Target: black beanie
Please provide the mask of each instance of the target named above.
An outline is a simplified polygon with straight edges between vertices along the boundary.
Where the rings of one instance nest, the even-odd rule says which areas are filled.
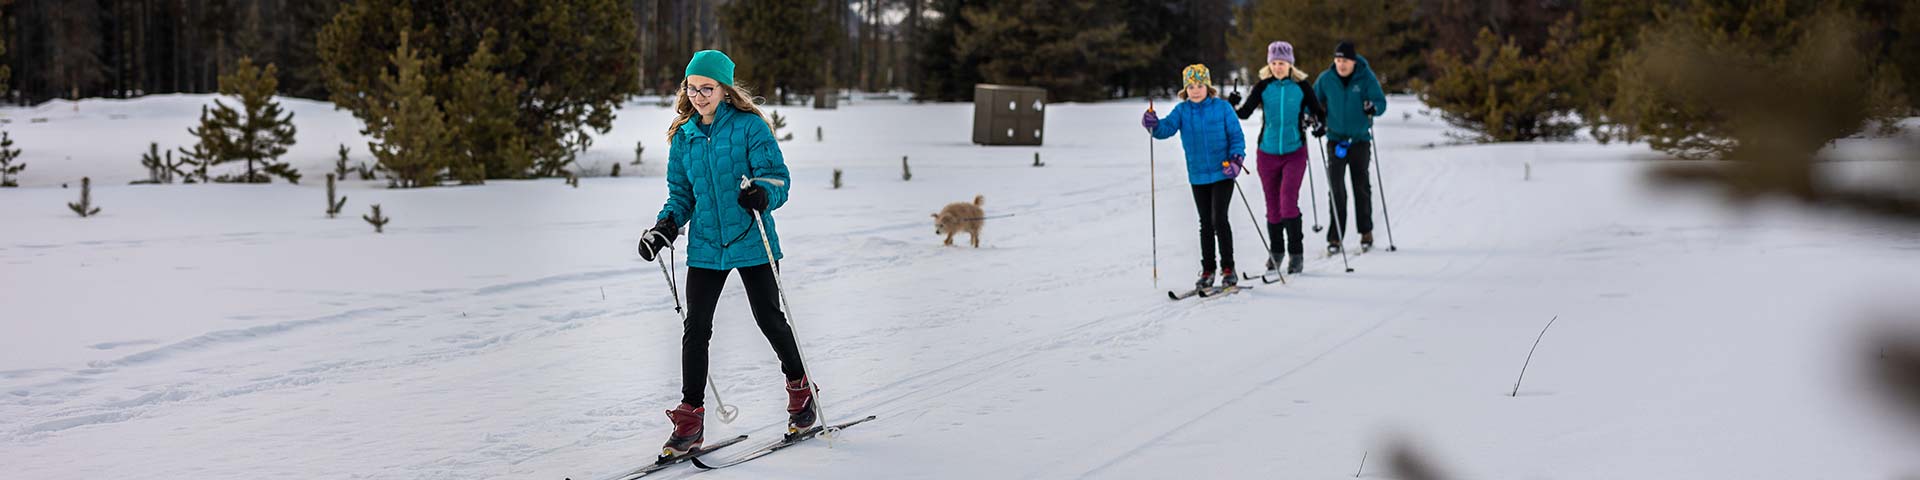
[[[1343,41],[1337,44],[1334,55],[1335,58],[1344,58],[1354,60],[1358,60],[1358,56],[1355,47],[1352,42],[1347,41]]]

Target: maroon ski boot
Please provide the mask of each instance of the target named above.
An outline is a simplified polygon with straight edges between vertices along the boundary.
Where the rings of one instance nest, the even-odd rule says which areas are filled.
[[[698,408],[682,403],[677,408],[665,412],[669,417],[674,426],[672,434],[664,446],[661,458],[663,460],[687,454],[696,450],[702,445],[704,431],[703,424],[704,408]]]

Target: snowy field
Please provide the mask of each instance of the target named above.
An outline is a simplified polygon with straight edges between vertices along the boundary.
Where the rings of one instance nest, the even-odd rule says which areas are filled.
[[[783,107],[797,140],[783,144],[795,188],[779,216],[792,314],[830,418],[878,415],[880,420],[725,471],[666,471],[662,478],[1352,478],[1387,478],[1386,447],[1405,440],[1458,478],[1659,478],[1878,479],[1920,476],[1920,439],[1862,378],[1876,312],[1913,311],[1920,260],[1920,230],[1772,203],[1731,211],[1709,191],[1657,189],[1645,180],[1652,153],[1643,145],[1573,143],[1448,146],[1445,127],[1399,96],[1377,128],[1397,252],[1374,251],[1351,260],[1319,258],[1324,239],[1310,232],[1306,274],[1224,298],[1168,302],[1163,291],[1189,285],[1198,268],[1197,224],[1176,140],[1158,142],[1152,183],[1138,101],[1051,106],[1044,148],[970,145],[971,105],[860,102],[832,112]],[[0,109],[27,165],[20,188],[0,190],[0,478],[591,479],[649,463],[670,429],[663,412],[678,401],[680,324],[660,268],[634,255],[634,241],[664,201],[665,109],[632,104],[581,159],[591,169],[631,160],[634,140],[647,142],[647,165],[569,187],[555,179],[397,192],[378,182],[347,182],[345,214],[326,219],[322,181],[341,142],[369,163],[357,120],[322,104],[289,99],[301,142],[286,157],[307,176],[304,184],[129,186],[149,141],[181,147],[206,95]],[[730,425],[708,416],[708,437],[777,438],[785,422],[779,370],[734,281],[720,303],[713,349],[714,378],[742,415]],[[941,247],[927,214],[980,193],[990,216],[980,249]],[[1236,198],[1232,220],[1243,270],[1263,260],[1256,229]],[[99,216],[82,220],[68,211],[82,175],[92,176]],[[1153,279],[1149,185],[1157,184],[1159,281]],[[393,220],[382,235],[357,218],[377,202]],[[1517,395],[1509,396],[1529,348],[1553,317]],[[900,156],[911,156],[913,180],[900,181]],[[829,188],[833,169],[845,169],[846,188]],[[1247,196],[1258,195],[1258,179],[1242,177]]]

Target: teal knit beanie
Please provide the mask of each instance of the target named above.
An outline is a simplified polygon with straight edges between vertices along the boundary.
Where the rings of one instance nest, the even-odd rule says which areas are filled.
[[[735,64],[728,56],[718,50],[704,50],[695,53],[686,68],[685,74],[688,76],[699,75],[711,78],[723,85],[733,85]]]

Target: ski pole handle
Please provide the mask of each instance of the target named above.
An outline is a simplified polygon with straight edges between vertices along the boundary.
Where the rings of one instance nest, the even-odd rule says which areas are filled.
[[[739,188],[743,190],[751,186],[752,182],[757,181],[766,182],[777,187],[786,185],[786,181],[774,178],[756,177],[750,178],[743,175]]]

